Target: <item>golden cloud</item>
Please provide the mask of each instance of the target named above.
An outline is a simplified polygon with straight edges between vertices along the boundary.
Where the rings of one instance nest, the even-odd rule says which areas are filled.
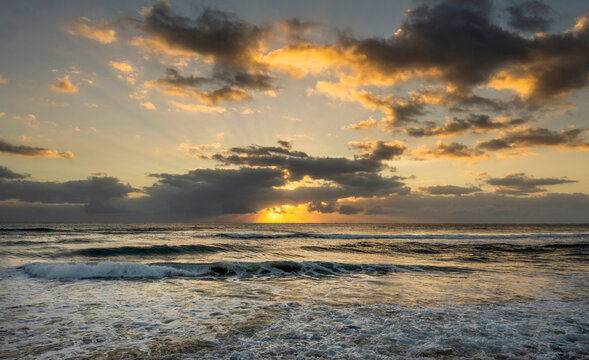
[[[116,32],[115,30],[106,28],[110,25],[106,21],[102,21],[96,26],[90,25],[80,21],[73,21],[66,26],[66,31],[71,35],[79,35],[98,42],[102,44],[109,44],[117,41]]]
[[[79,88],[72,84],[69,79],[69,75],[62,78],[57,78],[57,83],[49,85],[54,90],[59,92],[70,93],[77,93],[79,90]]]
[[[187,104],[178,102],[170,99],[167,103],[179,109],[192,112],[213,113],[222,113],[226,111],[226,109],[222,107],[218,106],[210,106],[199,104]]]

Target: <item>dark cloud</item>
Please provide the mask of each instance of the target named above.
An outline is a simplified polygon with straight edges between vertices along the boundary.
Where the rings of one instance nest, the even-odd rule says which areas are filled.
[[[544,128],[523,128],[504,132],[501,136],[490,140],[479,142],[476,147],[482,149],[492,151],[515,149],[538,146],[550,146],[566,148],[570,148],[589,149],[589,142],[579,137],[588,130],[584,129],[572,129],[568,130],[554,131]]]
[[[462,105],[468,104],[489,107],[505,105],[479,96],[472,97],[472,88],[489,84],[496,88],[509,88],[517,91],[519,95],[537,106],[545,105],[544,101],[556,99],[572,91],[586,86],[589,80],[589,22],[585,20],[587,15],[579,18],[577,25],[571,30],[560,33],[530,38],[526,38],[517,33],[503,28],[494,22],[492,1],[483,1],[445,0],[447,1],[425,2],[410,11],[400,29],[392,37],[356,39],[348,33],[340,33],[339,48],[352,51],[362,59],[364,65],[370,67],[375,78],[389,78],[406,80],[416,78],[439,81],[452,85],[454,95],[462,98]],[[520,26],[527,20],[529,26],[534,21],[533,13],[540,14],[542,6],[531,0],[513,8],[516,13],[521,8]],[[414,104],[406,109],[409,113],[409,119],[424,113],[423,104]],[[522,81],[527,82],[527,88],[521,88]],[[459,103],[445,105],[454,107]],[[369,77],[368,73],[361,76]]]
[[[0,165],[0,179],[21,179],[26,178],[30,176],[29,174],[21,174],[14,172],[6,167]]]
[[[229,149],[229,152],[236,154],[249,155],[257,156],[264,155],[268,156],[273,154],[277,154],[290,156],[295,157],[300,157],[305,158],[309,156],[305,153],[300,151],[290,151],[291,146],[289,142],[284,141],[280,140],[282,141],[278,141],[280,147],[272,146],[265,146],[251,145],[247,147],[234,147]]]
[[[167,68],[165,77],[148,82],[149,85],[155,85],[167,87],[190,87],[197,88],[214,84],[225,86],[235,86],[242,88],[256,90],[269,90],[273,88],[274,77],[264,73],[260,73],[254,74],[243,71],[228,71],[218,70],[213,73],[211,77],[204,77],[192,75],[185,76],[181,75],[177,69],[171,68]]]
[[[488,158],[488,155],[482,150],[475,148],[471,148],[463,144],[455,142],[449,143],[438,142],[436,145],[429,148],[424,146],[413,152],[417,159],[434,158],[442,158],[459,159],[472,160]]]
[[[514,195],[525,195],[540,192],[545,192],[546,190],[538,186],[546,186],[577,182],[577,181],[564,178],[539,178],[529,177],[523,173],[511,173],[501,178],[493,178],[491,177],[485,180],[487,184],[495,186],[495,193],[499,194]]]
[[[535,196],[525,197],[508,196],[496,194],[481,193],[468,196],[450,197],[413,194],[409,196],[402,196],[394,195],[381,199],[366,199],[353,201],[350,205],[366,208],[368,213],[380,216],[376,218],[383,221],[402,222],[457,223],[586,223],[589,210],[589,195],[580,193],[570,194],[540,194]]]
[[[262,41],[270,32],[270,28],[252,25],[227,12],[205,9],[194,19],[173,14],[167,2],[159,1],[149,8],[144,14],[144,18],[136,23],[138,27],[148,40],[143,39],[136,43],[173,56],[196,55],[213,64],[212,74],[208,77],[190,75],[182,77],[176,69],[168,68],[164,78],[148,82],[148,84],[163,87],[188,87],[199,88],[203,86],[214,86],[203,90],[198,96],[204,103],[215,104],[225,100],[239,102],[252,99],[245,89],[260,90],[269,90],[273,88],[274,77],[268,74],[266,67],[258,61]]]
[[[342,34],[341,42],[346,46],[352,47],[358,55],[364,56],[381,71],[385,73],[408,72],[417,72],[421,70],[438,70],[443,80],[452,83],[461,88],[469,88],[487,81],[491,75],[505,65],[525,57],[527,47],[526,40],[517,35],[504,30],[490,21],[492,3],[488,1],[468,1],[450,0],[432,4],[425,3],[411,10],[397,34],[387,39],[373,38],[358,40]]]
[[[324,212],[346,211],[351,214],[352,208],[341,208],[337,203],[338,199],[354,196],[385,196],[391,194],[409,194],[411,190],[402,183],[403,178],[396,176],[386,177],[378,174],[385,167],[380,161],[366,158],[349,159],[345,158],[314,157],[300,151],[292,150],[290,142],[280,140],[278,146],[265,146],[253,145],[245,147],[236,147],[204,157],[229,166],[240,166],[233,169],[196,169],[184,174],[150,174],[159,179],[153,186],[145,188],[146,198],[136,200],[134,207],[153,214],[161,212],[178,216],[213,216],[227,214],[253,213],[262,209],[288,204],[294,205],[308,204],[309,211]]]
[[[192,216],[196,215],[207,216],[230,214],[253,213],[260,209],[270,205],[274,195],[279,191],[274,188],[286,185],[283,172],[277,169],[265,168],[242,168],[238,169],[197,169],[184,174],[152,174],[151,176],[158,178],[158,182],[152,186],[145,189],[150,198],[143,200],[145,208],[152,212],[159,213],[171,213],[183,216]]]
[[[349,146],[361,150],[362,154],[358,157],[360,158],[378,161],[382,161],[391,160],[397,158],[405,152],[406,146],[399,142],[390,142],[386,143],[381,140],[369,142],[363,141],[353,141],[349,143]]]
[[[233,14],[216,10],[206,9],[195,19],[173,14],[168,3],[164,1],[158,1],[145,12],[143,21],[138,23],[139,29],[150,38],[163,44],[172,50],[176,49],[206,57],[212,57],[219,66],[237,68],[252,65],[256,62],[254,55],[258,49],[263,36],[267,33],[268,29],[246,23]]]
[[[241,89],[224,86],[224,87],[205,92],[200,93],[199,97],[204,103],[211,104],[217,104],[223,101],[241,102],[245,100],[250,100],[251,96]]]
[[[307,210],[310,212],[329,213],[333,213],[337,211],[337,204],[334,202],[314,201],[307,204]]]
[[[243,71],[235,71],[231,72],[227,71],[218,71],[213,74],[213,79],[223,82],[229,85],[256,90],[269,90],[274,88],[273,83],[275,79],[274,77],[266,73],[250,73]]]
[[[343,205],[339,207],[338,211],[340,214],[349,215],[357,214],[361,212],[362,212],[363,209],[361,208],[349,205]]]
[[[0,139],[0,153],[4,153],[23,156],[32,157],[49,157],[56,158],[73,159],[74,155],[72,152],[59,152],[55,150],[50,150],[45,148],[29,146],[25,145],[14,145]]]
[[[370,108],[380,108],[387,116],[384,126],[391,129],[413,122],[416,122],[420,116],[424,115],[428,112],[425,111],[426,105],[421,97],[417,96],[413,96],[406,99],[402,99],[395,96],[384,97],[380,97],[369,92],[364,91],[357,94],[358,100]]]
[[[361,173],[374,173],[380,171],[384,166],[378,161],[367,159],[356,159],[352,160],[345,158],[313,157],[293,156],[285,152],[292,152],[281,147],[279,152],[272,151],[268,154],[261,154],[257,155],[252,153],[259,151],[267,151],[267,148],[261,146],[261,149],[237,148],[231,149],[229,154],[218,153],[211,156],[211,158],[228,165],[268,167],[274,167],[288,171],[290,178],[296,181],[301,180],[304,176],[308,176],[314,179],[324,179],[331,180],[336,177]]]
[[[373,216],[373,221],[399,222],[447,223],[586,223],[589,210],[589,195],[581,193],[567,194],[541,194],[525,197],[481,193],[468,196],[450,197],[413,194],[409,195],[394,195],[383,198],[358,199],[343,205],[367,209],[364,213]],[[182,192],[175,193],[166,185],[162,185],[162,195],[156,199],[151,197],[133,199],[132,203],[134,211],[114,214],[102,213],[87,213],[81,205],[63,206],[45,206],[37,204],[22,204],[16,205],[0,204],[0,218],[6,221],[50,221],[63,222],[65,218],[69,221],[146,221],[146,219],[159,221],[168,220],[188,220],[219,213],[221,208],[214,197],[202,197],[213,201],[213,203],[200,203],[201,198],[194,197],[183,201]],[[253,203],[262,208],[275,206],[276,202],[269,201],[265,203],[258,201]],[[200,213],[191,213],[182,211],[182,206],[178,206],[170,200],[179,200],[180,204]],[[206,211],[200,211],[198,204],[202,206]],[[185,187],[186,194],[193,194]],[[171,212],[174,208],[179,212]]]
[[[212,78],[200,77],[192,75],[187,76],[183,76],[179,73],[177,69],[171,68],[166,68],[166,77],[156,80],[149,82],[156,85],[172,86],[177,87],[197,87],[212,82]]]
[[[508,15],[508,24],[515,29],[525,31],[547,31],[549,27],[554,20],[550,17],[554,14],[552,8],[540,1],[534,0],[530,0],[504,8]]]
[[[163,91],[174,95],[187,96],[199,98],[203,102],[207,104],[217,104],[224,101],[240,102],[251,100],[252,96],[246,92],[243,88],[250,88],[258,90],[267,90],[272,88],[270,76],[262,74],[250,74],[239,71],[232,74],[226,71],[214,73],[212,77],[203,77],[191,75],[187,76],[182,76],[176,69],[168,68],[164,78],[146,82],[146,86],[157,86]],[[202,90],[196,91],[204,86],[209,90]],[[191,88],[191,90],[183,90],[186,88]]]
[[[456,112],[464,112],[473,111],[474,108],[478,111],[488,111],[498,113],[504,113],[509,112],[515,109],[525,109],[530,108],[530,104],[525,103],[519,96],[514,96],[507,100],[498,99],[494,99],[477,95],[472,93],[466,93],[458,91],[455,91],[444,94],[441,103],[451,111]]]
[[[436,185],[434,186],[420,186],[419,190],[425,193],[432,195],[452,195],[459,196],[476,192],[480,192],[482,190],[477,187],[465,187],[450,185]]]
[[[448,136],[456,136],[468,131],[477,132],[483,132],[508,128],[514,126],[521,125],[531,121],[531,118],[516,118],[492,119],[487,115],[473,114],[465,119],[455,118],[449,121],[446,121],[443,126],[437,126],[437,124],[433,122],[426,123],[426,127],[414,127],[403,130],[406,134],[414,137],[433,136],[439,136],[443,137]]]
[[[278,140],[277,142],[279,145],[280,146],[287,149],[291,149],[292,147],[292,141],[286,140]]]
[[[116,210],[115,201],[126,198],[128,194],[137,190],[127,184],[123,184],[117,178],[111,177],[98,177],[94,176],[84,180],[78,180],[63,182],[42,182],[22,180],[12,180],[10,181],[0,180],[0,200],[14,199],[26,202],[31,202],[53,204],[62,204],[67,203],[84,204],[87,211],[92,212],[112,212]]]
[[[292,150],[283,146],[278,147],[253,145],[246,147],[235,147],[223,152],[209,155],[208,158],[219,161],[225,165],[236,165],[241,167],[241,171],[260,169],[270,170],[279,174],[281,184],[273,184],[270,188],[266,188],[264,194],[273,200],[268,205],[288,203],[297,204],[312,202],[313,211],[327,211],[331,206],[336,211],[337,207],[330,205],[337,199],[352,196],[364,196],[387,195],[393,193],[408,194],[411,190],[402,183],[403,178],[397,176],[387,177],[378,174],[385,167],[380,160],[394,155],[371,155],[354,159],[321,157],[312,157],[303,152]],[[282,186],[304,180],[293,188],[281,188]],[[376,146],[376,150],[384,152],[389,151],[384,147]],[[253,205],[247,208],[254,209],[258,208]],[[178,180],[184,177],[173,177]],[[236,189],[242,190],[237,185]]]
[[[139,210],[154,213],[174,214],[178,216],[213,216],[225,214],[233,214],[254,213],[259,210],[281,204],[298,204],[309,203],[309,211],[328,212],[340,211],[335,203],[336,199],[357,195],[371,196],[375,194],[383,194],[409,192],[397,178],[383,178],[376,174],[357,174],[346,176],[331,175],[333,180],[338,186],[327,185],[306,187],[302,186],[290,190],[281,188],[290,180],[281,169],[266,167],[242,167],[238,169],[197,169],[184,174],[151,174],[158,178],[158,182],[144,190],[150,197],[136,200],[141,206],[136,205]]]

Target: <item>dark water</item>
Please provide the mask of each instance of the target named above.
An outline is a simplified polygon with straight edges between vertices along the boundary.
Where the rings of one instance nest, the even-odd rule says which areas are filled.
[[[481,358],[589,358],[589,225],[485,225],[265,224],[233,225],[190,224],[75,225],[59,224],[0,224],[0,358],[233,358],[237,359],[278,358]]]

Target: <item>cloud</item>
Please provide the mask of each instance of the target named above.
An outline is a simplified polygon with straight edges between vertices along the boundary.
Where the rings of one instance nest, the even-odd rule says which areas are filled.
[[[98,42],[102,44],[108,44],[112,43],[117,42],[116,31],[108,28],[109,23],[105,21],[99,22],[96,26],[80,21],[73,21],[66,26],[66,31],[71,35],[79,35]]]
[[[262,38],[268,30],[264,28],[248,24],[230,13],[216,10],[204,9],[195,20],[182,16],[172,14],[169,3],[160,1],[143,11],[143,20],[136,23],[139,30],[152,41],[160,45],[160,49],[171,50],[173,55],[175,49],[207,58],[210,57],[215,63],[225,67],[237,68],[255,64],[255,55],[260,47]]]
[[[350,126],[344,127],[344,128],[348,129],[357,130],[361,130],[373,128],[377,126],[377,121],[371,118],[369,118],[369,119],[361,121],[361,122],[353,124],[348,125]]]
[[[199,96],[200,100],[207,104],[215,105],[221,102],[225,101],[240,102],[251,99],[251,96],[247,94],[244,90],[226,86],[221,88],[212,90],[207,92],[200,93]]]
[[[115,201],[125,199],[129,193],[136,191],[132,186],[121,183],[117,178],[111,177],[98,177],[94,176],[84,180],[78,180],[63,182],[42,182],[22,180],[14,180],[8,181],[0,179],[0,200],[14,199],[27,202],[54,204],[72,203],[79,204],[85,204],[86,211],[91,212],[111,212],[115,211]]]
[[[426,147],[425,145],[413,151],[413,155],[418,159],[435,158],[446,158],[460,160],[478,160],[490,158],[488,157],[490,156],[483,151],[476,148],[470,148],[463,144],[455,142],[448,143],[438,142],[437,144],[431,147]]]
[[[22,174],[16,173],[4,166],[0,165],[0,179],[21,179],[26,178],[30,176],[29,174]]]
[[[9,82],[9,80],[5,78],[4,78],[2,74],[0,74],[0,84],[8,84]]]
[[[525,31],[547,31],[549,27],[554,20],[549,17],[554,14],[552,8],[541,1],[533,0],[530,0],[504,8],[508,15],[508,24],[515,29]]]
[[[177,69],[171,68],[167,68],[165,77],[160,79],[151,81],[147,83],[148,86],[159,85],[175,87],[197,87],[204,84],[211,82],[211,78],[200,77],[194,76],[196,75],[183,76],[179,73]]]
[[[381,161],[395,155],[374,156],[377,149],[386,149],[387,143],[368,142],[357,148],[368,153],[352,159],[342,158],[317,157],[292,149],[290,143],[279,142],[279,146],[261,146],[255,145],[236,147],[206,156],[232,168],[196,169],[178,174],[162,173],[149,175],[156,179],[155,183],[142,189],[143,197],[129,197],[136,189],[112,177],[105,176],[65,182],[37,182],[17,179],[0,180],[0,200],[14,200],[23,202],[13,206],[13,213],[6,204],[0,205],[0,214],[8,214],[10,219],[26,218],[26,211],[18,212],[20,208],[26,208],[38,215],[43,213],[43,204],[61,206],[51,208],[51,214],[40,218],[55,218],[59,212],[70,219],[99,219],[125,221],[144,219],[161,219],[186,220],[231,214],[252,214],[263,209],[286,205],[301,206],[311,212],[366,216],[383,221],[460,222],[540,222],[548,220],[555,222],[574,222],[589,210],[589,196],[584,194],[548,194],[526,197],[507,196],[496,189],[494,194],[482,193],[478,187],[466,187],[447,185],[423,186],[420,193],[411,192],[399,176],[385,177],[379,173],[386,168]],[[536,193],[538,187],[575,182],[564,178],[535,178],[520,174],[509,174],[502,178],[493,178],[485,174],[483,180],[488,185],[520,190],[518,195]],[[215,144],[191,146],[185,144],[184,148],[193,155],[202,150],[217,149]],[[72,217],[73,205],[84,211]],[[436,195],[456,195],[451,197]]]
[[[384,198],[358,199],[349,205],[369,209],[364,213],[371,213],[374,219],[391,222],[461,223],[513,223],[517,224],[528,223],[586,223],[586,215],[589,211],[589,195],[580,193],[570,194],[540,194],[535,196],[523,197],[510,196],[495,194],[480,193],[467,196],[434,196],[414,194],[407,196],[394,195]]]
[[[385,178],[373,172],[354,169],[348,163],[348,169],[340,166],[347,159],[329,158],[298,157],[278,153],[271,149],[262,147],[249,147],[238,150],[244,154],[239,169],[196,169],[184,174],[152,174],[158,181],[154,186],[144,189],[150,198],[140,199],[142,203],[141,208],[169,212],[185,216],[212,216],[224,214],[253,213],[261,209],[286,204],[306,204],[312,202],[311,211],[328,211],[327,206],[338,199],[361,194],[368,196],[379,194],[401,193],[408,194],[410,190],[404,186],[399,177]],[[294,187],[286,186],[303,178],[321,180],[315,184],[304,182]],[[339,212],[355,213],[354,208],[337,207]],[[225,159],[227,164],[235,164],[238,162]],[[255,155],[259,151],[262,155]]]
[[[290,150],[291,146],[287,146],[284,144],[291,144],[282,140],[278,142],[280,146],[279,147],[273,146],[265,146],[251,145],[247,147],[234,147],[229,149],[229,152],[236,154],[250,156],[269,156],[278,154],[283,155],[294,157],[298,157],[305,158],[309,157],[306,153],[299,151],[294,151]]]
[[[110,61],[109,64],[112,68],[120,72],[125,73],[132,73],[134,70],[133,66],[127,62],[123,61],[119,62],[115,61]]]
[[[260,91],[275,95],[273,83],[276,78],[270,74],[267,65],[261,62],[260,58],[266,44],[266,40],[274,35],[271,30],[272,26],[258,26],[247,23],[231,13],[204,8],[195,18],[191,18],[173,14],[169,3],[160,1],[142,11],[142,19],[134,22],[135,27],[142,33],[142,37],[134,38],[133,44],[157,53],[177,59],[197,60],[211,66],[210,76],[181,75],[175,68],[168,68],[164,78],[147,82],[147,86],[158,86],[164,92],[175,95],[199,98],[204,104],[217,104],[223,101],[241,102],[252,98],[246,91],[251,90]],[[309,24],[293,21],[284,23],[283,29],[292,29],[293,34],[304,30]]]
[[[4,141],[0,139],[0,153],[4,153],[29,157],[47,157],[56,158],[73,159],[75,155],[71,152],[59,152],[55,150],[50,150],[45,148],[22,145],[14,145]]]
[[[419,2],[417,7],[409,11],[401,27],[390,37],[357,38],[345,31],[339,32],[339,40],[333,44],[321,45],[309,41],[289,45],[268,52],[262,59],[272,68],[298,78],[313,75],[338,77],[339,82],[319,81],[314,91],[344,101],[359,102],[368,109],[383,111],[387,117],[383,124],[385,129],[392,130],[416,121],[428,113],[430,105],[444,106],[451,111],[469,111],[484,109],[494,111],[518,110],[522,111],[550,106],[571,92],[586,87],[589,77],[589,21],[584,20],[588,15],[581,17],[574,27],[561,33],[528,37],[502,27],[496,21],[492,1],[448,1]],[[381,93],[414,80],[421,81],[429,92],[437,85],[441,86],[435,99],[417,95],[406,98]],[[515,94],[510,100],[496,100],[474,94],[475,89],[511,89]],[[523,9],[518,23],[534,20],[529,16],[542,12],[536,2],[526,2],[511,9]]]
[[[338,207],[336,203],[332,201],[331,202],[317,201],[312,201],[307,204],[307,211],[311,212],[326,213],[332,213],[336,212]]]
[[[494,178],[490,177],[484,181],[488,184],[495,186],[495,193],[507,195],[526,195],[539,192],[545,192],[546,190],[538,186],[546,186],[570,183],[575,183],[578,181],[564,178],[536,178],[527,176],[525,173],[510,173],[501,178]]]
[[[365,195],[369,196],[395,193],[408,194],[411,190],[406,187],[399,176],[385,177],[378,173],[386,167],[379,160],[392,157],[386,144],[377,144],[370,151],[377,153],[381,151],[387,154],[379,155],[373,154],[353,159],[324,157],[313,157],[303,152],[297,151],[284,147],[251,145],[247,147],[238,147],[206,156],[225,165],[233,165],[245,168],[269,168],[279,170],[285,182],[279,192],[275,193],[277,202],[281,198],[299,204],[311,201],[322,201],[329,202],[344,197]],[[396,151],[400,151],[395,146],[391,146]]]
[[[196,215],[207,216],[226,214],[233,214],[252,213],[272,203],[273,194],[279,191],[273,187],[283,186],[286,181],[281,170],[266,168],[242,168],[238,169],[196,169],[184,174],[150,174],[159,179],[155,185],[144,189],[150,198],[142,200],[150,211],[179,214],[183,216],[192,216]]]
[[[286,140],[278,140],[277,142],[279,146],[280,146],[287,149],[291,149],[292,147],[292,141]]]
[[[179,109],[192,112],[213,113],[222,113],[226,111],[226,109],[222,107],[216,106],[208,106],[200,104],[187,104],[178,102],[170,99],[167,103]]]
[[[341,214],[346,215],[350,215],[357,214],[363,211],[363,209],[361,208],[349,205],[343,205],[339,207],[338,212]]]
[[[342,34],[342,45],[352,49],[356,55],[363,57],[379,71],[388,74],[408,72],[414,77],[420,77],[419,69],[424,69],[432,77],[453,85],[462,92],[467,93],[475,86],[483,85],[503,71],[518,77],[533,79],[529,96],[539,100],[556,97],[586,85],[589,72],[587,38],[589,34],[589,27],[585,23],[563,33],[528,39],[500,27],[492,21],[492,1],[470,2],[450,0],[431,4],[425,3],[410,11],[404,23],[394,36],[388,39],[372,38],[358,40]],[[523,7],[538,10],[541,6],[528,1]]]
[[[211,78],[191,75],[187,76],[182,76],[176,69],[168,68],[164,78],[146,82],[146,86],[151,87],[156,86],[161,91],[168,94],[177,96],[199,98],[204,104],[217,104],[224,101],[241,102],[252,99],[251,95],[241,88],[267,89],[271,86],[269,83],[269,77],[261,74],[256,75],[238,72],[233,74],[223,73],[216,73]],[[207,86],[210,90],[197,91],[196,88]],[[222,84],[220,88],[210,87],[218,84]],[[235,85],[241,87],[233,87]]]
[[[420,186],[419,190],[425,193],[432,195],[452,195],[459,196],[476,192],[480,192],[482,190],[477,187],[465,187],[450,185],[436,185],[434,186]]]
[[[426,114],[425,107],[428,102],[439,102],[440,98],[427,97],[415,92],[410,93],[410,97],[404,98],[394,95],[382,96],[374,94],[364,90],[359,91],[339,84],[332,83],[324,81],[319,81],[316,86],[316,90],[333,98],[345,101],[354,101],[358,102],[370,110],[381,110],[386,116],[382,123],[385,129],[393,130],[397,127],[405,125],[412,122],[416,122],[419,117]]]
[[[544,128],[517,128],[512,130],[502,132],[499,137],[489,140],[479,142],[476,146],[479,149],[492,151],[527,148],[527,147],[544,146],[555,147],[569,149],[574,149],[589,150],[589,142],[579,137],[588,130],[579,128],[567,130],[554,131]]]
[[[145,108],[149,110],[157,110],[156,106],[153,103],[149,102],[144,102],[140,104],[140,106]]]
[[[71,83],[69,79],[69,75],[62,78],[57,78],[57,83],[49,85],[54,90],[59,92],[70,93],[77,93],[79,90],[79,88]]]
[[[443,126],[438,126],[433,122],[428,122],[426,127],[414,127],[403,130],[405,134],[415,137],[432,136],[443,137],[460,135],[468,131],[477,132],[484,132],[496,130],[524,124],[532,120],[531,118],[500,118],[492,119],[487,115],[473,114],[465,119],[455,118],[451,120],[447,119]]]
[[[272,83],[276,79],[272,76],[265,73],[250,73],[243,71],[218,71],[213,74],[212,80],[226,84],[256,90],[267,90],[271,91],[274,87]]]
[[[351,147],[362,151],[360,158],[368,159],[378,161],[382,161],[396,159],[405,152],[406,146],[402,143],[397,141],[395,142],[385,142],[381,140],[368,142],[366,141],[352,141],[347,144]]]

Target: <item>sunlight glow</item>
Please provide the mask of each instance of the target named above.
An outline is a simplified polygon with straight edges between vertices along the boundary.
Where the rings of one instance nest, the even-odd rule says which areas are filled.
[[[299,205],[295,206],[289,205],[281,205],[264,209],[260,212],[260,216],[256,220],[256,222],[263,223],[298,223],[313,222],[313,216],[311,213],[307,212],[306,205]]]

